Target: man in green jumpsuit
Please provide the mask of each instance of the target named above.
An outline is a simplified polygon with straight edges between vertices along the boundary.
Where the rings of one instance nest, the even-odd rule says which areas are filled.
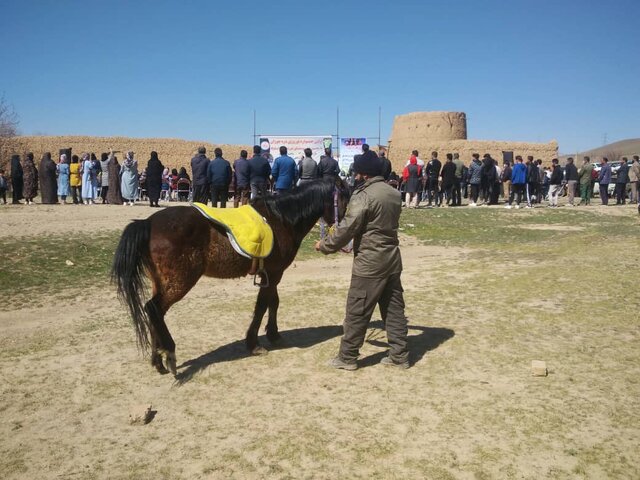
[[[376,154],[363,147],[364,154],[354,160],[356,186],[343,219],[332,234],[317,242],[314,248],[325,254],[336,253],[353,239],[354,258],[350,288],[348,292],[343,334],[339,354],[329,364],[336,369],[356,370],[359,351],[364,341],[366,330],[377,303],[385,323],[390,351],[381,363],[402,368],[409,368],[409,358],[407,342],[407,321],[404,311],[405,306],[401,281],[402,262],[398,239],[398,228],[402,202],[400,193],[385,183],[381,173],[381,163]]]

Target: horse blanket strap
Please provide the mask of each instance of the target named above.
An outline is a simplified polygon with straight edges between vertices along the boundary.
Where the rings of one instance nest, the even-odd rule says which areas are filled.
[[[192,204],[203,216],[226,230],[230,242],[236,252],[245,257],[255,259],[263,259],[270,255],[274,242],[273,231],[265,219],[250,205],[245,205],[238,208],[223,209],[210,207],[201,203],[196,202]],[[264,262],[260,262],[260,271]]]

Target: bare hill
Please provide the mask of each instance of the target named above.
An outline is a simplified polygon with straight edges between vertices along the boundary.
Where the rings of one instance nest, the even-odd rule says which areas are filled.
[[[619,160],[623,156],[630,157],[634,155],[640,155],[640,138],[635,139],[628,139],[612,143],[586,151],[573,154],[565,154],[561,155],[561,160],[566,160],[567,157],[572,156],[579,158],[586,156],[590,156],[592,160],[596,160],[606,156],[611,161]]]

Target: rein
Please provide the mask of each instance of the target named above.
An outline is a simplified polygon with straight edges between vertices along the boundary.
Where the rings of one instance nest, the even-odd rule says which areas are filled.
[[[337,187],[338,186],[334,187],[333,199],[334,205],[334,225],[337,225],[339,222],[338,200],[339,196],[339,192]]]

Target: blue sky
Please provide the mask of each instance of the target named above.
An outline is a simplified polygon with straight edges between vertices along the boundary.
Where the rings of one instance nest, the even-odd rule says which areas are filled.
[[[0,91],[15,106],[23,134],[171,137],[226,143],[251,143],[255,108],[258,134],[323,134],[336,132],[336,106],[340,107],[340,136],[378,136],[378,107],[382,108],[382,143],[390,136],[394,115],[423,110],[466,111],[469,138],[528,141],[558,140],[561,153],[601,146],[605,133],[609,141],[640,137],[640,0],[572,0],[366,1],[284,2],[200,1],[0,0]]]

